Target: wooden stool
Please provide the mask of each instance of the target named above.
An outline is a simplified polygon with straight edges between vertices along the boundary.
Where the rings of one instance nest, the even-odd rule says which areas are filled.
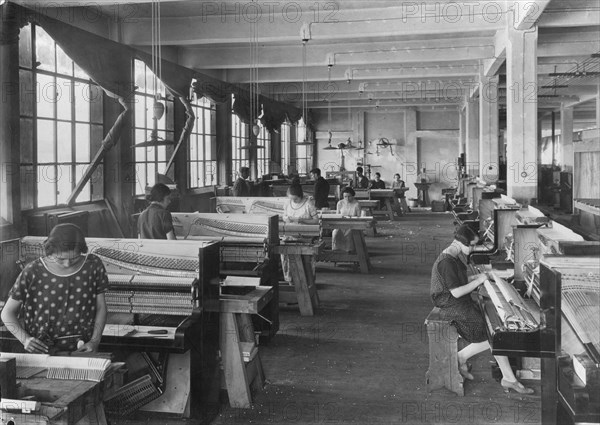
[[[436,389],[445,387],[460,396],[464,396],[463,379],[458,370],[458,340],[459,336],[455,327],[448,320],[440,318],[440,309],[436,307],[430,313],[425,321],[429,342],[429,367],[426,373],[426,383],[428,393]]]

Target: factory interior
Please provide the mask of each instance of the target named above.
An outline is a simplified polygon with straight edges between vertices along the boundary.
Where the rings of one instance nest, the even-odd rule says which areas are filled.
[[[392,424],[600,424],[600,0],[407,1],[403,0],[130,0],[60,1],[0,0],[0,424]]]

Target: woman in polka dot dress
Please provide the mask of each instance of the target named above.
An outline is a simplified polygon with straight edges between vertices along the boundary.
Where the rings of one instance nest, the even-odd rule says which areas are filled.
[[[107,309],[105,301],[105,293],[108,288],[108,280],[105,268],[100,259],[92,254],[87,254],[88,249],[81,228],[71,224],[61,224],[53,228],[44,244],[45,256],[28,264],[21,273],[9,293],[9,297],[1,314],[1,319],[14,336],[23,344],[25,350],[32,353],[83,352],[93,352],[97,351],[106,321]]]

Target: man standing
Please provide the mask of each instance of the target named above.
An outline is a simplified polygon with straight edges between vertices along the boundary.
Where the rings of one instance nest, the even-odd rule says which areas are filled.
[[[246,197],[251,196],[251,187],[250,182],[247,181],[248,177],[249,177],[250,171],[248,167],[241,167],[239,171],[239,177],[235,182],[233,186],[233,196],[238,197]]]
[[[362,167],[357,167],[356,169],[357,177],[356,188],[361,189],[367,189],[369,185],[369,181],[367,177],[363,175],[363,171],[364,171]]]
[[[328,200],[330,187],[329,183],[321,176],[321,170],[318,168],[314,168],[316,169],[311,170],[311,178],[315,181],[314,188],[314,193],[315,205],[317,209],[329,208],[329,204]]]

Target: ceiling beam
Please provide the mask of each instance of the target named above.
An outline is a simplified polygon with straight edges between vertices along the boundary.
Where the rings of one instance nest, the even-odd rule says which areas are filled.
[[[542,15],[538,21],[538,26],[542,28],[582,27],[587,26],[592,27],[596,27],[600,26],[600,14],[598,11],[597,6],[591,8],[564,10],[558,9],[548,11]]]
[[[347,81],[346,70],[353,80],[367,81],[400,80],[405,80],[443,78],[451,79],[475,76],[479,74],[479,65],[457,64],[452,65],[444,64],[431,64],[423,67],[397,67],[389,66],[345,69],[333,66],[331,77],[332,81]],[[303,69],[297,68],[277,68],[261,70],[259,74],[259,83],[293,83],[300,84],[303,80]],[[306,68],[306,82],[327,82],[327,68]],[[228,81],[234,83],[249,83],[249,73],[245,70],[228,70],[227,76]]]
[[[415,42],[396,42],[312,45],[308,42],[307,51],[307,66],[327,66],[329,57],[337,66],[343,66],[394,63],[409,63],[457,61],[476,60],[493,57],[494,47],[489,38],[465,38],[445,40],[438,39]],[[249,68],[250,51],[248,47],[222,47],[200,48],[189,47],[181,49],[181,64],[195,69],[238,69]],[[300,42],[296,44],[263,48],[259,52],[259,68],[292,67],[302,66],[302,46]]]
[[[494,42],[495,50],[494,57],[483,61],[483,67],[482,72],[485,77],[491,77],[497,74],[499,70],[504,63],[506,59],[506,55],[507,33],[506,29],[502,29],[497,31],[494,38]]]
[[[513,25],[516,30],[525,31],[531,29],[542,15],[547,6],[550,4],[551,0],[531,0],[526,2],[518,1],[513,2],[514,20]]]
[[[333,19],[324,19],[310,24],[311,40],[315,42],[330,41],[363,41],[373,38],[402,37],[414,37],[421,35],[463,34],[476,33],[489,33],[501,28],[505,25],[504,15],[500,14],[500,19],[491,20],[483,14],[463,14],[449,18],[437,16],[425,11],[423,20],[418,12],[408,14],[405,6],[383,8],[368,8],[338,11]],[[238,13],[230,16],[198,16],[163,18],[161,22],[162,29],[161,33],[163,45],[176,45],[181,46],[226,44],[239,43],[246,44],[250,42],[252,31],[252,20]],[[301,43],[300,32],[303,22],[312,22],[312,16],[303,16],[297,21],[284,14],[274,14],[260,21],[259,43]],[[125,43],[133,45],[150,45],[152,40],[150,32],[151,18],[138,18],[129,22],[123,22],[123,38]]]

